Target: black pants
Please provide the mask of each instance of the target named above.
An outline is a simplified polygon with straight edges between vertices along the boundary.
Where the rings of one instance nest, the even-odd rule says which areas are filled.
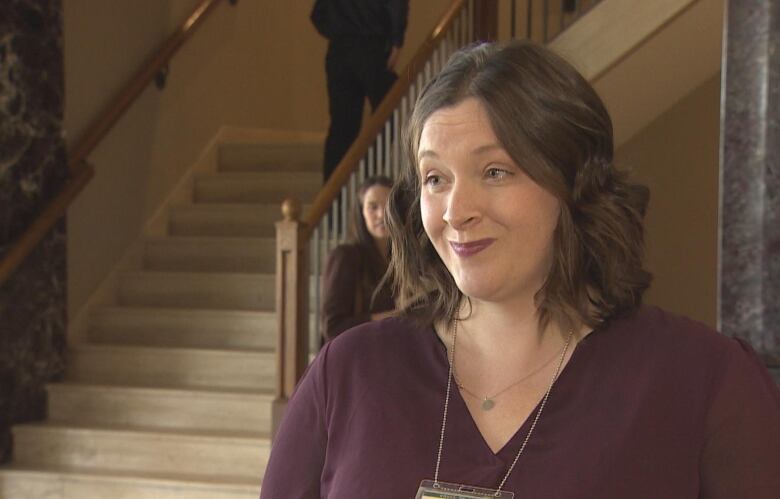
[[[325,145],[324,162],[324,180],[328,179],[360,131],[364,99],[368,98],[372,111],[376,109],[397,78],[396,74],[386,68],[391,46],[386,40],[366,37],[334,40],[330,42],[326,57],[326,69],[330,116],[330,124]]]

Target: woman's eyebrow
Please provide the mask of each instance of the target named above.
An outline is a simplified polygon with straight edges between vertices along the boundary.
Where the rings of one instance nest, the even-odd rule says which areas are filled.
[[[497,143],[491,143],[482,145],[475,148],[469,153],[472,155],[480,155],[492,152],[498,150],[502,151],[504,150],[503,146]],[[431,149],[424,149],[419,151],[418,156],[418,160],[428,157],[435,159],[439,158],[439,156],[436,152]]]
[[[504,147],[497,143],[493,143],[489,144],[483,145],[472,150],[471,153],[473,155],[479,155],[495,151],[495,150],[499,150],[503,151]]]
[[[430,149],[423,149],[418,152],[418,160],[420,160],[426,157],[435,158],[439,158],[438,154],[434,151]]]

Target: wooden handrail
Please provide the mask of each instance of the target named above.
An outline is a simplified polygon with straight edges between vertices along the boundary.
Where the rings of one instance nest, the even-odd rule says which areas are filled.
[[[70,204],[93,176],[95,171],[91,165],[85,164],[78,171],[67,180],[58,194],[48,202],[47,206],[10,249],[0,263],[0,285],[4,282],[38,244],[54,225],[66,212]]]
[[[94,149],[155,77],[157,73],[165,67],[176,52],[202,23],[215,6],[223,0],[202,0],[178,28],[141,67],[130,81],[117,95],[106,108],[90,125],[70,152],[68,158],[68,168],[70,176],[57,195],[47,203],[46,208],[16,241],[0,262],[0,286],[5,281],[39,243],[61,216],[65,214],[69,206],[94,175],[94,168],[86,163],[86,158]],[[229,0],[232,5],[238,0]]]
[[[432,54],[437,44],[445,35],[447,31],[466,4],[466,0],[456,0],[451,6],[420,47],[410,61],[401,72],[399,77],[384,98],[360,134],[352,144],[326,183],[316,196],[305,222],[305,239],[309,238],[335,199],[373,143],[379,133],[385,127],[385,122],[389,119],[421,69]]]
[[[80,138],[69,155],[68,166],[71,171],[75,171],[100,142],[124,113],[155,77],[157,73],[165,67],[176,52],[182,45],[202,23],[208,14],[219,3],[224,0],[202,0],[200,3],[178,28],[141,67],[130,81],[117,95]]]

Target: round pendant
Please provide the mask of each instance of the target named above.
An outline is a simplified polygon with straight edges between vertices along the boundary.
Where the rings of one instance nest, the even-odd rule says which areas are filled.
[[[492,409],[493,408],[495,404],[494,404],[493,400],[489,399],[486,398],[482,403],[481,407],[484,411],[488,411]]]

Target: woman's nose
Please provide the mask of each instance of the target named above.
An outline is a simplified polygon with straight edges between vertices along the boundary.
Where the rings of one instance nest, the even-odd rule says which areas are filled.
[[[446,209],[443,217],[445,222],[457,230],[469,227],[478,221],[481,215],[480,205],[482,200],[482,196],[478,188],[470,185],[466,182],[456,182],[450,192],[448,196]]]

